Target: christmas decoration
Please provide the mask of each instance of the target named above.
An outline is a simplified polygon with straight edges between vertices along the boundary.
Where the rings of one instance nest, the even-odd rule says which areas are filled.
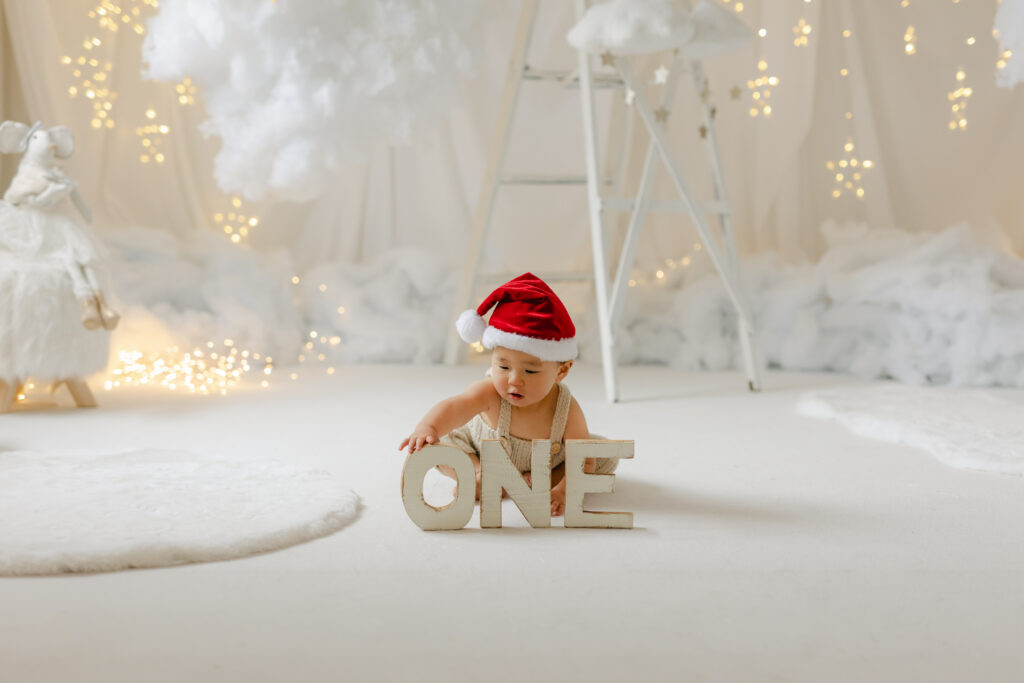
[[[32,126],[7,120],[0,125],[0,153],[23,153],[18,169],[0,204],[0,322],[0,412],[6,412],[30,376],[46,382],[65,383],[79,406],[95,406],[95,402],[82,377],[102,369],[106,362],[107,336],[98,329],[110,330],[117,326],[120,316],[108,307],[101,285],[101,249],[83,219],[90,220],[90,211],[78,193],[76,183],[64,174],[57,160],[69,157],[75,148],[70,129],[61,125],[45,130],[39,122]]]
[[[460,77],[472,74],[476,11],[459,0],[395,0],[386,4],[371,0],[319,0],[315,2],[279,2],[162,0],[157,16],[150,20],[143,50],[149,79],[181,81],[187,76],[201,88],[208,118],[204,128],[223,142],[215,161],[215,178],[223,191],[254,200],[273,194],[282,199],[309,200],[329,186],[333,173],[362,160],[379,145],[410,141],[415,128],[442,111],[457,89]]]

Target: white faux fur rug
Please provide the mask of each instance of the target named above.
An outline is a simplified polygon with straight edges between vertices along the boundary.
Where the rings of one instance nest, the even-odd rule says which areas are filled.
[[[1024,391],[1011,389],[984,389],[890,384],[819,391],[802,397],[797,406],[797,412],[811,417],[836,420],[855,434],[888,442],[908,445],[926,450],[946,464],[958,468],[1024,476]]]
[[[0,452],[0,575],[51,574],[74,572],[95,572],[230,559],[278,549],[330,534],[354,520],[359,510],[359,497],[333,479],[329,473],[276,462],[214,456],[172,450]]]

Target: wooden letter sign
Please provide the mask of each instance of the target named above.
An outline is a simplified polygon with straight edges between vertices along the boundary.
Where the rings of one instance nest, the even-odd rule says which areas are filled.
[[[424,530],[452,530],[464,528],[472,517],[476,485],[474,466],[470,456],[454,446],[430,445],[408,456],[403,470],[402,485],[403,502],[410,519]],[[546,440],[533,440],[530,485],[512,462],[499,440],[484,440],[481,455],[481,500],[480,523],[482,528],[501,527],[501,492],[506,492],[533,528],[550,528],[551,442]],[[633,458],[634,441],[584,440],[566,440],[566,486],[565,527],[604,528],[633,528],[632,512],[590,512],[582,509],[585,493],[612,493],[615,475],[584,473],[584,461],[589,458]],[[424,501],[422,487],[426,472],[439,465],[447,465],[455,471],[458,485],[457,498],[445,506],[437,508]]]

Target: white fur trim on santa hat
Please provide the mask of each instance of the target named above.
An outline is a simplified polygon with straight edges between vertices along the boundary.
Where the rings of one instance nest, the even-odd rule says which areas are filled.
[[[558,340],[545,340],[500,330],[491,326],[487,326],[482,335],[482,343],[485,348],[490,349],[499,346],[523,352],[535,356],[543,361],[566,361],[575,359],[579,353],[575,337]]]
[[[481,341],[482,336],[487,325],[483,318],[474,309],[467,309],[461,313],[456,323],[457,330],[461,338],[468,343],[472,343]]]

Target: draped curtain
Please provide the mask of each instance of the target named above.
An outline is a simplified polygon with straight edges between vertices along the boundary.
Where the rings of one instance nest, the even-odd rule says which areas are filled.
[[[775,250],[790,260],[813,259],[823,251],[818,227],[828,219],[865,221],[875,226],[934,232],[960,220],[999,230],[1018,253],[1024,250],[1024,153],[1024,94],[994,87],[997,46],[991,32],[996,0],[857,2],[853,0],[748,0],[740,16],[755,30],[766,29],[747,49],[707,62],[721,154],[741,252]],[[88,15],[100,0],[2,0],[0,15],[0,109],[3,118],[71,126],[79,147],[67,166],[96,212],[98,231],[135,226],[160,228],[185,239],[196,231],[222,230],[214,216],[236,210],[211,179],[218,140],[203,137],[201,92],[194,105],[182,106],[173,84],[141,80],[140,36],[127,25],[112,33]],[[286,248],[299,272],[326,261],[360,262],[402,246],[424,247],[457,264],[468,235],[520,3],[489,1],[473,80],[465,81],[449,112],[408,147],[383,147],[338,176],[330,193],[308,204],[267,201],[243,204],[237,211],[260,219],[245,241],[260,250]],[[485,266],[498,270],[565,270],[590,266],[583,189],[509,188],[499,194]],[[582,173],[583,163],[578,92],[549,84],[525,84],[507,157],[511,171]],[[694,189],[707,197],[711,192],[696,108],[697,94],[685,73],[667,126]],[[564,38],[574,16],[571,3],[543,2],[528,61],[539,67],[572,69],[575,59]],[[652,216],[638,252],[638,267],[650,267],[691,250],[695,235],[687,221],[668,215]],[[72,70],[78,56],[112,64],[107,83],[116,94],[109,115],[115,127],[92,127],[93,106]],[[825,165],[850,156],[873,163],[863,174],[863,199],[846,191],[834,199],[835,173]],[[623,162],[625,192],[635,188],[648,142],[643,129],[631,120]],[[166,161],[143,163],[140,127],[156,123],[169,126],[159,145]],[[771,117],[750,115],[758,106],[747,83],[761,74],[779,78],[770,95]],[[963,84],[973,89],[965,110],[966,128],[952,132],[949,93]],[[639,58],[635,69],[647,81],[669,55]],[[614,90],[599,97],[603,140],[612,98],[623,94]],[[794,46],[795,28],[802,17],[811,28],[807,47]],[[0,161],[3,184],[13,175],[13,157]],[[609,224],[613,245],[625,226],[622,216]],[[915,54],[906,54],[906,27],[914,26]],[[671,185],[661,176],[658,195],[671,199]],[[154,12],[143,3],[118,0],[119,6]],[[84,47],[90,37],[98,37],[101,44]]]

